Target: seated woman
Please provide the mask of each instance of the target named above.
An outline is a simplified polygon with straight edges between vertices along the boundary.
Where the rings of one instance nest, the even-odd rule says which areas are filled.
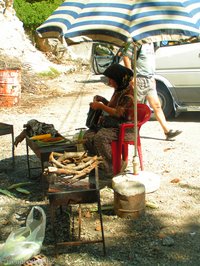
[[[133,121],[133,116],[132,118],[134,101],[133,98],[133,88],[131,84],[131,80],[133,79],[133,71],[119,64],[113,64],[107,68],[103,74],[108,78],[108,85],[114,89],[114,91],[110,101],[106,100],[104,97],[97,95],[94,98],[93,102],[90,103],[90,108],[97,110],[102,110],[102,114],[99,119],[98,124],[98,129],[96,130],[90,129],[85,132],[84,137],[84,145],[89,155],[95,155],[102,156],[103,160],[103,164],[98,167],[103,170],[103,177],[113,177],[112,160],[112,154],[111,145],[112,141],[118,139],[119,125],[122,123]],[[126,131],[126,139],[128,140],[133,139],[133,129],[131,129]],[[100,176],[102,178],[102,172]]]

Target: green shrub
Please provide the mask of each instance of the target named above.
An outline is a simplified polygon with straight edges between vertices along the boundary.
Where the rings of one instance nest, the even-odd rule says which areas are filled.
[[[42,24],[52,13],[54,11],[58,8],[63,1],[61,0],[34,1],[20,0],[15,0],[14,3],[14,8],[16,12],[17,17],[23,22],[24,28],[26,30],[31,33],[34,33],[36,28]]]

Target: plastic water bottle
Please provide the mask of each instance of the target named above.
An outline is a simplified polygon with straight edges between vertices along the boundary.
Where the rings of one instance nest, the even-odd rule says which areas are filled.
[[[79,152],[84,151],[83,140],[84,131],[82,130],[85,128],[80,128],[79,135],[78,133],[77,146],[77,151]]]

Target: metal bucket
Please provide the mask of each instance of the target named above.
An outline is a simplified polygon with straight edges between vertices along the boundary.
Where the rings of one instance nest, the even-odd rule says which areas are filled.
[[[143,184],[139,182],[135,181],[121,180],[121,182],[120,183],[118,178],[116,181],[114,177],[113,179],[114,199],[114,210],[116,214],[117,215],[122,218],[127,218],[136,219],[140,217],[145,211],[145,188]]]
[[[19,103],[21,96],[21,70],[19,69],[6,69],[2,70],[1,68],[0,73],[0,106],[6,107],[10,107]]]

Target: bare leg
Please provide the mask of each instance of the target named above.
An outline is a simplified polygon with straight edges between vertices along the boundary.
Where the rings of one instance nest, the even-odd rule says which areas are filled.
[[[161,106],[158,96],[154,95],[152,96],[148,96],[146,97],[152,109],[154,110],[155,116],[157,120],[160,124],[164,132],[164,133],[168,133],[169,131],[168,125],[164,114],[162,109]]]
[[[163,130],[167,140],[171,140],[172,139],[178,135],[182,133],[182,131],[178,130],[173,130],[168,128],[168,124],[166,120],[165,116],[161,107],[161,105],[159,99],[157,95],[150,95],[146,97],[150,105],[153,109],[157,120],[160,124]]]

